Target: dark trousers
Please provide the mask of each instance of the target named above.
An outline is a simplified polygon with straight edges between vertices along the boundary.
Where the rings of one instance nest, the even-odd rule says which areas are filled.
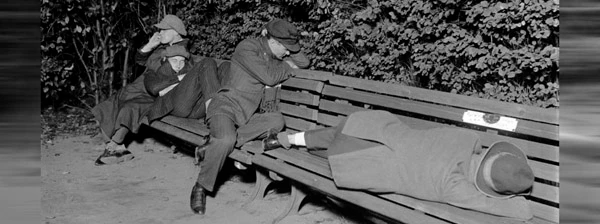
[[[343,151],[327,150],[327,153],[329,156],[342,153],[352,152],[348,149],[356,149],[356,150],[373,147],[381,144],[378,143],[361,139],[343,134],[342,131],[346,121],[346,118],[340,122],[338,126],[323,128],[319,129],[309,130],[305,132],[305,141],[307,149],[313,149],[318,150],[329,149],[331,145],[335,144],[337,149],[344,149]]]
[[[210,58],[206,58],[194,64],[195,65],[179,83],[176,87],[163,96],[157,98],[155,103],[148,112],[148,117],[149,121],[159,119],[167,115],[171,115],[179,117],[198,119],[206,116],[205,101],[214,95],[221,86],[217,74],[217,65],[214,59]]]
[[[249,141],[256,139],[264,138],[271,128],[276,132],[283,130],[284,124],[283,116],[279,113],[265,113],[263,114],[254,114],[249,120],[247,124],[243,125],[236,129],[234,121],[227,116],[223,115],[214,115],[207,121],[210,132],[210,142],[206,149],[204,159],[201,165],[201,170],[198,176],[197,182],[207,191],[213,191],[219,171],[221,170],[226,159],[233,150],[235,145],[240,146]]]

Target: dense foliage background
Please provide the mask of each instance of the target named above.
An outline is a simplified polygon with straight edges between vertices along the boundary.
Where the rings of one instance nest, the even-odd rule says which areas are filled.
[[[522,0],[500,1],[460,0],[282,0],[278,1],[244,0],[213,1],[209,0],[156,0],[152,2],[105,0],[66,0],[50,2],[42,0],[42,85],[45,107],[68,105],[88,108],[101,101],[140,74],[144,68],[133,64],[134,51],[143,45],[155,30],[153,26],[165,13],[178,15],[186,23],[194,54],[226,59],[230,57],[237,43],[245,38],[257,36],[265,23],[274,18],[283,18],[291,21],[303,31],[302,44],[312,63],[311,69],[330,71],[337,74],[499,100],[543,107],[558,107],[558,79],[559,13],[557,0]]]

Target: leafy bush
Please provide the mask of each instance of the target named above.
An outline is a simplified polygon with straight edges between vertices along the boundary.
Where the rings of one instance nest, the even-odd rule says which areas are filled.
[[[303,43],[305,51],[312,62],[312,69],[331,71],[337,74],[387,82],[409,85],[455,93],[543,107],[558,107],[558,3],[551,0],[531,0],[513,1],[508,3],[497,1],[431,0],[335,1],[325,0],[313,1],[289,0],[276,3],[250,0],[232,0],[220,3],[180,1],[172,6],[182,9],[178,11],[187,23],[194,39],[195,53],[220,58],[229,58],[237,43],[247,37],[257,36],[261,27],[273,17],[286,18],[294,23],[304,31]]]
[[[154,9],[145,9],[178,15],[186,23],[192,44],[192,53],[216,58],[229,59],[236,45],[245,38],[258,36],[262,27],[272,18],[283,18],[291,21],[303,31],[302,44],[312,63],[311,69],[330,71],[336,74],[419,87],[454,93],[542,107],[558,107],[558,0],[519,0],[509,1],[453,0],[290,0],[277,1],[237,0],[216,1],[182,0],[167,1],[159,0]],[[143,20],[147,25],[159,20],[157,18]],[[56,59],[55,63],[62,63],[61,59]]]
[[[543,107],[558,106],[558,4],[552,1],[538,0],[514,1],[507,3],[501,2],[446,0],[399,0],[379,1],[371,0],[362,4],[359,10],[349,10],[346,4],[339,2],[331,8],[336,8],[331,14],[329,19],[320,23],[313,31],[313,47],[312,56],[316,69],[323,69],[346,75],[395,83],[399,83],[455,93]]]

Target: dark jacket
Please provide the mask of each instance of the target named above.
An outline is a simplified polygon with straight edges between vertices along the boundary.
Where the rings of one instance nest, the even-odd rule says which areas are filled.
[[[275,57],[272,53],[268,45],[266,37],[255,39],[246,39],[238,44],[232,56],[228,79],[222,84],[224,85],[215,96],[209,107],[207,114],[207,118],[219,114],[228,116],[238,125],[246,124],[251,115],[255,113],[260,103],[265,85],[274,86],[284,81],[293,76],[294,69],[289,66],[286,62]],[[309,61],[301,52],[288,58],[301,68],[308,66]]]
[[[161,65],[163,52],[166,51],[166,47],[170,45],[166,44],[159,44],[154,50],[147,52],[142,52],[140,47],[137,51],[135,56],[135,60],[137,64],[144,66],[149,69],[156,72]],[[183,39],[183,40],[173,44],[176,45],[183,45],[189,53],[189,39]]]
[[[187,60],[184,66],[179,72],[175,72],[170,65],[168,61],[163,61],[157,72],[151,69],[147,70],[144,75],[146,77],[144,81],[144,85],[149,94],[155,97],[159,97],[159,92],[165,88],[173,84],[180,82],[177,76],[182,74],[186,74],[193,66],[193,60]]]
[[[392,114],[385,111],[363,111],[351,114],[343,125],[341,134],[380,143],[368,148],[358,149],[354,146],[334,141],[328,150],[331,170],[336,185],[344,188],[359,189],[382,193],[396,193],[410,196],[426,200],[444,202],[460,207],[484,212],[497,215],[525,219],[529,219],[533,217],[527,201],[521,196],[505,199],[498,199],[489,197],[478,191],[474,184],[476,168],[482,157],[482,149],[477,134],[456,128],[438,128],[422,130],[414,129],[405,124]]]

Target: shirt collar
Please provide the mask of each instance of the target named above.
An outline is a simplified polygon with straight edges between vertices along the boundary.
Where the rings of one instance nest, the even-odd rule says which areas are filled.
[[[259,41],[264,52],[270,57],[274,59],[278,59],[279,60],[272,52],[270,47],[269,46],[268,42],[268,38],[263,36],[264,37],[260,37]]]

